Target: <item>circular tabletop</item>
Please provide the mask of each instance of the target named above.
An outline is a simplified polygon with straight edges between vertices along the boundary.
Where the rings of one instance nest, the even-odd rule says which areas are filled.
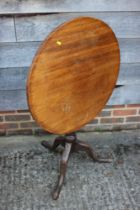
[[[113,32],[109,26],[100,20],[88,17],[81,17],[72,20],[61,25],[57,28],[44,40],[36,54],[30,69],[27,82],[27,95],[29,107],[33,117],[38,123],[41,126],[47,131],[58,134],[66,134],[80,129],[81,127],[95,118],[105,105],[109,98],[115,86],[119,71],[120,57],[119,45]]]

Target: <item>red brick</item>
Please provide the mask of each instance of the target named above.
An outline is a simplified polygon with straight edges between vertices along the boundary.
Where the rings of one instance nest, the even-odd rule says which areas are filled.
[[[30,111],[28,110],[17,110],[18,113],[30,113]]]
[[[124,110],[113,110],[113,115],[116,116],[123,116],[132,115],[136,115],[136,109],[128,109]]]
[[[135,124],[119,124],[117,125],[113,125],[112,130],[115,131],[124,130],[128,130],[137,129],[137,125]]]
[[[17,112],[15,111],[0,111],[0,114],[15,114]]]
[[[3,123],[0,123],[0,128],[1,130],[6,129],[6,128]]]
[[[6,130],[4,129],[0,129],[0,136],[5,136],[6,134]]]
[[[114,105],[114,108],[125,108],[125,105]]]
[[[124,118],[102,118],[101,121],[102,124],[107,124],[118,123],[122,123],[124,120]]]
[[[140,116],[134,116],[136,117],[132,116],[134,117],[128,117],[126,118],[126,122],[140,122]]]
[[[89,131],[87,132],[93,131],[98,132],[107,131],[111,131],[112,129],[112,125],[108,124],[110,125],[102,125],[104,124],[101,125],[97,124],[99,125],[94,125],[92,126],[88,124],[87,125],[79,129],[81,130],[78,131],[87,131],[85,132]]]
[[[39,124],[38,126],[36,122],[22,122],[24,123],[20,123],[20,127],[23,128],[30,128],[39,127]]]
[[[2,122],[3,121],[3,117],[1,115],[0,117],[0,122]]]
[[[98,119],[95,119],[90,122],[88,123],[91,124],[98,124]]]
[[[18,128],[18,124],[16,123],[3,123],[3,125],[2,125],[4,129],[11,129]]]
[[[6,115],[5,118],[6,121],[23,121],[30,120],[30,115]]]
[[[111,111],[108,111],[104,110],[98,115],[100,117],[104,117],[111,116]]]
[[[140,107],[140,104],[128,104],[127,107]]]
[[[10,135],[32,135],[33,133],[32,129],[17,129],[13,130],[8,130],[7,133],[8,137]]]

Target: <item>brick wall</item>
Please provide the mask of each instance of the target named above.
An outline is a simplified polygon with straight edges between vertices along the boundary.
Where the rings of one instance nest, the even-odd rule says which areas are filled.
[[[98,116],[91,122],[82,128],[80,129],[83,131],[102,131],[117,130],[138,129],[140,128],[140,104],[134,104],[132,105],[124,105],[106,106]],[[41,129],[33,119],[29,111],[27,110],[16,110],[18,111],[14,111],[0,112],[0,135],[11,135],[24,134],[24,135],[39,134],[37,135],[48,133]]]

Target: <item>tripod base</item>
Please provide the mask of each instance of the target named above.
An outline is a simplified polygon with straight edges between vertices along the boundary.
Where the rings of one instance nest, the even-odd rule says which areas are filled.
[[[54,200],[58,199],[60,193],[64,180],[66,172],[68,160],[71,152],[84,151],[95,161],[101,163],[108,163],[112,162],[112,159],[103,159],[98,157],[96,153],[89,144],[85,143],[82,141],[78,140],[75,133],[71,133],[73,134],[68,134],[65,136],[61,136],[56,138],[53,144],[51,145],[46,141],[42,141],[42,143],[41,143],[44,147],[49,149],[52,151],[53,151],[60,145],[62,145],[64,148],[61,159],[60,164],[60,175],[59,175],[57,184],[52,194],[52,196]]]

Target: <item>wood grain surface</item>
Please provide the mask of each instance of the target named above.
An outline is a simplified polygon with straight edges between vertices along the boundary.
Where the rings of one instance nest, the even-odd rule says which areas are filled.
[[[116,83],[119,70],[120,58],[119,46],[116,38],[113,32],[109,26],[103,22],[97,19],[86,17],[79,17],[60,26],[48,36],[48,37],[41,45],[34,59],[28,76],[27,85],[27,95],[29,107],[34,119],[46,130],[58,134],[63,134],[75,131],[90,121],[94,119],[104,106],[109,98]]]

